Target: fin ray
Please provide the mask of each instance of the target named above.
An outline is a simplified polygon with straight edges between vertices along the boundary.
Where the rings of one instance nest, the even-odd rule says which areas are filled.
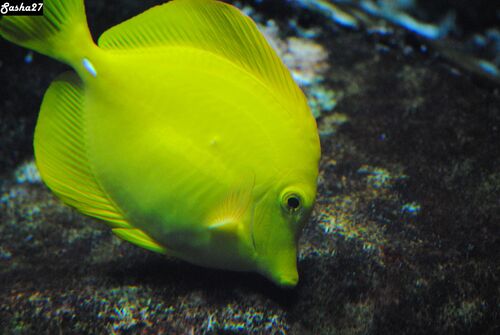
[[[255,177],[251,178],[248,178],[247,185],[239,189],[234,189],[230,191],[220,205],[211,214],[208,220],[209,223],[208,230],[232,231],[236,230],[241,223],[248,208],[250,206],[252,193],[255,183]]]

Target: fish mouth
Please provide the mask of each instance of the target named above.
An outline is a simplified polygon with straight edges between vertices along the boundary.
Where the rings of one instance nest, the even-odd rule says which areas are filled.
[[[273,282],[277,285],[283,288],[294,288],[298,283],[299,279],[298,272],[296,271],[287,275],[283,275],[276,278],[272,278]]]

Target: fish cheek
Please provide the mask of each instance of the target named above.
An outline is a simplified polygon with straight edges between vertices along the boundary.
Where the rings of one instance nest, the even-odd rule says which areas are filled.
[[[284,214],[279,204],[274,201],[259,204],[255,211],[253,227],[253,234],[256,252],[258,256],[258,266],[261,272],[272,280],[281,285],[282,278],[296,278],[296,230],[293,225]]]

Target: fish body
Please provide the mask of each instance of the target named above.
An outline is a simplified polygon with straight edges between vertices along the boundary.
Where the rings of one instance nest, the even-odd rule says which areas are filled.
[[[66,203],[83,213],[105,221],[119,237],[147,249],[171,255],[202,266],[261,273],[281,286],[294,286],[298,280],[296,265],[297,241],[303,226],[309,217],[314,203],[320,151],[316,125],[303,95],[284,66],[251,21],[232,6],[215,1],[177,0],[151,9],[107,31],[100,37],[97,45],[92,42],[86,23],[82,0],[52,0],[46,3],[44,18],[5,18],[0,21],[0,34],[5,38],[68,63],[76,70],[56,79],[45,95],[35,132],[35,158],[43,179],[50,189]]]

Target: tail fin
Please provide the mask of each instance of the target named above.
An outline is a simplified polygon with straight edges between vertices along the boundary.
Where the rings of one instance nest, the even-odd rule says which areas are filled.
[[[5,16],[0,19],[0,36],[16,44],[33,50],[59,60],[73,66],[81,62],[82,58],[90,46],[94,45],[87,24],[83,0],[45,0],[44,16]]]

